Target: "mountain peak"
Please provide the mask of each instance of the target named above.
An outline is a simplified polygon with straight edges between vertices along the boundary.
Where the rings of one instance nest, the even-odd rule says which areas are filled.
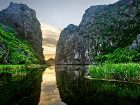
[[[10,5],[5,9],[3,11],[14,13],[24,12],[29,11],[31,11],[35,13],[35,11],[31,9],[25,4],[21,4],[10,2]]]
[[[42,58],[40,59],[43,60],[43,56],[42,41],[42,34],[39,21],[38,20],[36,16],[36,12],[32,9],[28,7],[28,6],[24,4],[20,4],[11,2],[9,6],[7,6],[9,7],[1,11],[0,12],[0,23],[4,24],[5,25],[10,26],[18,33],[17,36],[26,40],[32,45],[34,49],[37,54],[38,58]]]

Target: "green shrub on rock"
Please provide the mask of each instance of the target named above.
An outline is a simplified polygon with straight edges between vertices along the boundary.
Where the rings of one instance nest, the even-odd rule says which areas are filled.
[[[31,45],[27,42],[23,40],[16,37],[16,33],[12,28],[5,26],[1,24],[0,25],[0,63],[7,64],[7,63],[12,64],[26,64],[37,63],[38,61],[35,55],[35,53]]]
[[[121,63],[136,62],[140,62],[140,55],[139,51],[135,50],[128,50],[128,47],[124,48],[120,48],[116,49],[113,53],[111,53],[104,55],[100,55],[95,57],[95,61],[99,63],[99,62],[102,63],[106,62],[117,63]]]

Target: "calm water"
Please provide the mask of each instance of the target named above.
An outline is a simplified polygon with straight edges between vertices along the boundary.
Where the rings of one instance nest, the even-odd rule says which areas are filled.
[[[137,84],[122,83],[114,82],[91,80],[84,77],[88,74],[88,66],[80,65],[62,65],[60,66],[54,66],[47,68],[43,70],[8,70],[5,72],[0,73],[0,105],[140,105],[140,86]]]
[[[56,84],[56,80],[55,67],[53,66],[49,68],[48,68],[43,72],[42,79],[43,80],[41,84],[41,93],[40,98],[39,105],[66,105],[65,103],[61,102],[61,97],[60,99],[59,91]]]

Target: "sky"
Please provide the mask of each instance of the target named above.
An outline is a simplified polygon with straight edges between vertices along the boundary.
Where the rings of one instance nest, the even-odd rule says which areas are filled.
[[[100,5],[111,4],[116,2],[119,0],[0,0],[0,10],[7,8],[10,3],[10,2],[27,4],[30,8],[34,9],[36,12],[37,17],[41,24],[42,33],[43,37],[46,42],[43,46],[44,50],[44,54],[55,54],[56,48],[56,42],[59,38],[60,33],[62,29],[66,27],[67,25],[72,24],[79,25],[83,15],[84,14],[86,9],[87,9],[91,6],[96,5]],[[54,44],[52,43],[54,40]]]

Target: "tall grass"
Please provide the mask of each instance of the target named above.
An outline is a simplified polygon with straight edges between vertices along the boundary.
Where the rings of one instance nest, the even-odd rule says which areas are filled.
[[[47,66],[47,65],[33,64],[28,65],[24,64],[26,65],[0,65],[0,73],[13,73],[22,72],[27,71],[25,72],[32,70],[33,69],[37,69],[37,70],[42,68],[46,68]]]
[[[101,79],[116,80],[124,81],[135,82],[140,82],[140,64],[136,63],[122,63],[116,64],[106,63],[108,64],[100,65],[96,67],[92,65],[89,66],[90,72],[90,74],[92,78]]]

